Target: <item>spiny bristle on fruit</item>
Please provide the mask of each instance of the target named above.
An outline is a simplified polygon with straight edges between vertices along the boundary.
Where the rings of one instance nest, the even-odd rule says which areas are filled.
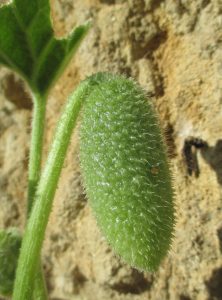
[[[162,136],[157,117],[151,103],[147,99],[142,90],[136,83],[121,76],[100,73],[87,79],[91,84],[92,88],[83,106],[83,117],[80,136],[80,157],[84,183],[89,200],[95,214],[98,224],[109,243],[120,257],[133,266],[141,270],[151,271],[156,270],[163,258],[169,250],[173,233],[174,219],[173,193],[169,168]]]

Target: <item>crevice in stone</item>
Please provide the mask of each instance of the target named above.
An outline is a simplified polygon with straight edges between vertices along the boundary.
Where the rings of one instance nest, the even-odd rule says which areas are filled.
[[[16,77],[13,73],[9,73],[8,76],[7,74],[1,84],[2,89],[4,94],[6,98],[10,101],[19,109],[27,109],[31,110],[32,108],[32,100],[30,96],[26,90],[25,89],[24,82],[20,79]]]
[[[141,273],[134,269],[131,276],[130,280],[126,281],[124,281],[122,280],[112,285],[111,288],[121,294],[133,294],[137,295],[141,294],[146,291],[150,290],[151,287],[153,282],[151,278],[151,280],[146,279],[143,273]]]

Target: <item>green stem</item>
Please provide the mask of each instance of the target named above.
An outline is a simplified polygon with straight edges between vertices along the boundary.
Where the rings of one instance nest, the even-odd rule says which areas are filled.
[[[41,165],[42,153],[43,143],[44,131],[45,119],[46,103],[46,99],[38,94],[34,94],[33,97],[34,102],[33,115],[32,125],[31,142],[29,160],[28,195],[28,202],[27,215],[29,215],[33,204],[33,201],[37,186],[40,177]]]
[[[38,271],[35,278],[34,287],[32,298],[34,300],[46,300],[48,299],[47,292],[43,270],[42,270],[40,262],[39,261]]]
[[[50,212],[52,207],[52,203],[62,168],[69,143],[74,126],[75,126],[77,117],[81,107],[82,101],[87,92],[89,86],[88,81],[84,81],[70,97],[58,124],[46,164],[40,179],[38,187],[36,192],[35,199],[28,223],[26,227],[19,258],[13,294],[13,300],[24,300],[31,299],[34,277],[39,259],[41,249],[47,224]]]
[[[44,132],[45,119],[46,105],[46,98],[41,96],[37,94],[33,94],[33,101],[34,105],[33,110],[32,129],[31,138],[30,152],[29,159],[28,185],[28,192],[27,213],[27,217],[29,216],[33,203],[34,197],[40,176],[43,144]],[[47,299],[47,291],[45,283],[44,275],[42,271],[41,265],[41,261],[39,261],[38,271],[36,276],[34,289],[33,294],[33,300],[37,299],[39,300],[43,300]]]

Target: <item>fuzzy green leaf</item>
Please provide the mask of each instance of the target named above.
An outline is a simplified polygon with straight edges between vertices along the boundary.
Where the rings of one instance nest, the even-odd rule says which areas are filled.
[[[17,262],[21,245],[21,236],[16,229],[12,228],[11,228],[7,230],[1,230],[0,233],[0,295],[7,296],[11,295],[12,293],[15,275],[16,268],[17,266]]]
[[[16,71],[26,80],[33,91],[43,95],[47,93],[49,89],[65,68],[82,39],[86,34],[89,28],[89,23],[78,27],[66,38],[60,39],[55,39],[50,16],[50,6],[48,0],[14,0],[13,2],[0,8],[0,63]]]

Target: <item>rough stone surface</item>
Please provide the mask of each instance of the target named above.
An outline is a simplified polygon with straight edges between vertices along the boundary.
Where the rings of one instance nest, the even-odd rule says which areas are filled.
[[[55,31],[58,36],[64,35],[75,25],[89,19],[93,21],[92,29],[64,74],[52,91],[49,98],[45,142],[45,158],[60,110],[67,96],[82,78],[98,71],[109,71],[122,73],[137,79],[152,98],[159,114],[161,123],[166,133],[176,192],[177,218],[175,237],[171,252],[155,274],[144,274],[130,268],[119,261],[100,234],[81,185],[78,155],[78,133],[75,131],[58,188],[48,228],[43,251],[43,260],[51,299],[64,300],[80,299],[89,300],[146,300],[222,300],[222,145],[222,21],[222,0],[128,0],[51,0]],[[27,163],[30,133],[31,107],[27,101],[28,97],[23,83],[8,70],[0,68],[0,227],[17,226],[22,229],[25,222]],[[199,137],[208,143],[208,147],[195,151],[200,172],[198,177],[188,175],[187,168],[182,152],[185,139],[190,136]]]

